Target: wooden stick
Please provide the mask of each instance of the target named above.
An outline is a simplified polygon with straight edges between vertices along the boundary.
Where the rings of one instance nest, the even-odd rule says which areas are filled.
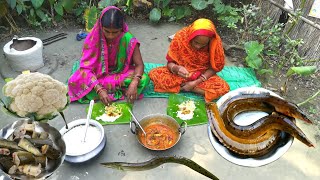
[[[319,30],[320,30],[320,25],[302,16],[297,16],[295,12],[291,10],[286,8],[272,0],[268,0],[269,2],[282,10],[287,12],[295,17],[298,17],[299,18],[306,23],[314,27]]]

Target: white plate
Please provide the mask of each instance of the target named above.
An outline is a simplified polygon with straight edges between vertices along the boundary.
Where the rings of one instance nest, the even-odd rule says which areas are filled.
[[[270,163],[278,159],[289,149],[293,142],[293,137],[283,132],[281,134],[281,138],[278,145],[271,151],[265,155],[257,158],[243,157],[238,156],[234,153],[229,150],[219,142],[219,140],[212,134],[211,129],[209,124],[208,127],[208,133],[211,143],[215,149],[222,157],[231,162],[238,165],[250,167],[256,167],[265,165]],[[272,95],[276,96],[281,97],[273,92],[263,88],[255,87],[243,87],[245,88],[240,88],[230,92],[221,97],[217,102],[217,106],[220,107],[223,102],[232,97],[241,93],[252,94],[258,94],[262,92],[268,92]],[[259,111],[252,111],[250,112],[242,113],[236,116],[234,122],[240,125],[247,125],[267,115],[267,113]],[[248,121],[249,118],[252,121]]]

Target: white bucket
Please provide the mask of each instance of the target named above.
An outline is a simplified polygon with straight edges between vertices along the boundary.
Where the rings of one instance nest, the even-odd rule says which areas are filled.
[[[31,40],[36,42],[35,45],[30,48],[29,49],[20,51],[9,47],[13,44],[13,40],[12,40],[6,44],[3,48],[3,50],[7,59],[9,64],[13,70],[18,71],[22,71],[27,70],[34,71],[44,66],[43,58],[42,53],[43,48],[43,44],[41,40],[37,38],[33,37],[23,37],[25,38],[20,38],[17,40]]]

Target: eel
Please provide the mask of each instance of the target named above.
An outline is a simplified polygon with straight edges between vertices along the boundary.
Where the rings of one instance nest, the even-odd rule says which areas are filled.
[[[18,144],[18,146],[31,153],[36,156],[42,156],[42,154],[39,149],[34,146],[28,139],[23,137],[24,138],[21,138]]]
[[[119,170],[130,171],[140,171],[149,170],[157,167],[165,163],[176,163],[184,165],[205,176],[211,179],[218,180],[218,178],[210,172],[195,162],[190,159],[184,157],[178,156],[167,156],[163,157],[157,157],[145,162],[137,163],[117,162],[112,162],[102,163],[100,164],[106,167],[115,169]]]
[[[220,114],[226,125],[227,130],[233,134],[239,137],[248,138],[256,138],[262,136],[271,129],[280,130],[276,133],[280,133],[280,131],[284,131],[288,133],[299,140],[303,143],[310,147],[314,147],[312,143],[306,136],[303,132],[295,123],[295,118],[304,120],[305,122],[312,123],[298,106],[292,103],[286,101],[280,98],[270,95],[270,93],[262,93],[260,94],[241,94],[234,97],[225,101],[219,108]],[[266,118],[262,118],[249,125],[245,126],[241,126],[234,123],[233,119],[240,113],[253,110],[257,110],[266,112],[271,115]]]
[[[0,139],[0,148],[4,148],[16,150],[22,150],[22,148],[20,148],[16,142],[7,140],[5,139]]]
[[[240,155],[245,156],[261,156],[266,154],[272,150],[277,144],[281,137],[279,133],[273,133],[279,130],[269,130],[263,137],[267,139],[263,141],[257,139],[251,139],[238,137],[227,130],[226,126],[219,113],[218,106],[214,103],[207,103],[207,111],[209,122],[210,127],[212,132],[218,139],[222,144],[232,151]]]

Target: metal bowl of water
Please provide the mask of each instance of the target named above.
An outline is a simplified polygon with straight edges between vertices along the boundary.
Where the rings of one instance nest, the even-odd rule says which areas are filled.
[[[47,123],[45,123],[34,121],[27,119],[23,120],[19,120],[7,125],[3,128],[0,131],[0,139],[6,139],[10,138],[15,130],[25,125],[26,124],[34,124],[35,126],[35,132],[39,133],[44,132],[48,133],[48,138],[52,143],[52,147],[59,151],[60,153],[60,157],[55,160],[49,159],[48,158],[47,164],[45,168],[41,168],[42,170],[40,174],[38,176],[34,177],[20,173],[8,174],[12,179],[44,179],[48,177],[54,173],[60,166],[63,162],[65,157],[66,149],[65,143],[61,135],[58,130],[51,126]]]

